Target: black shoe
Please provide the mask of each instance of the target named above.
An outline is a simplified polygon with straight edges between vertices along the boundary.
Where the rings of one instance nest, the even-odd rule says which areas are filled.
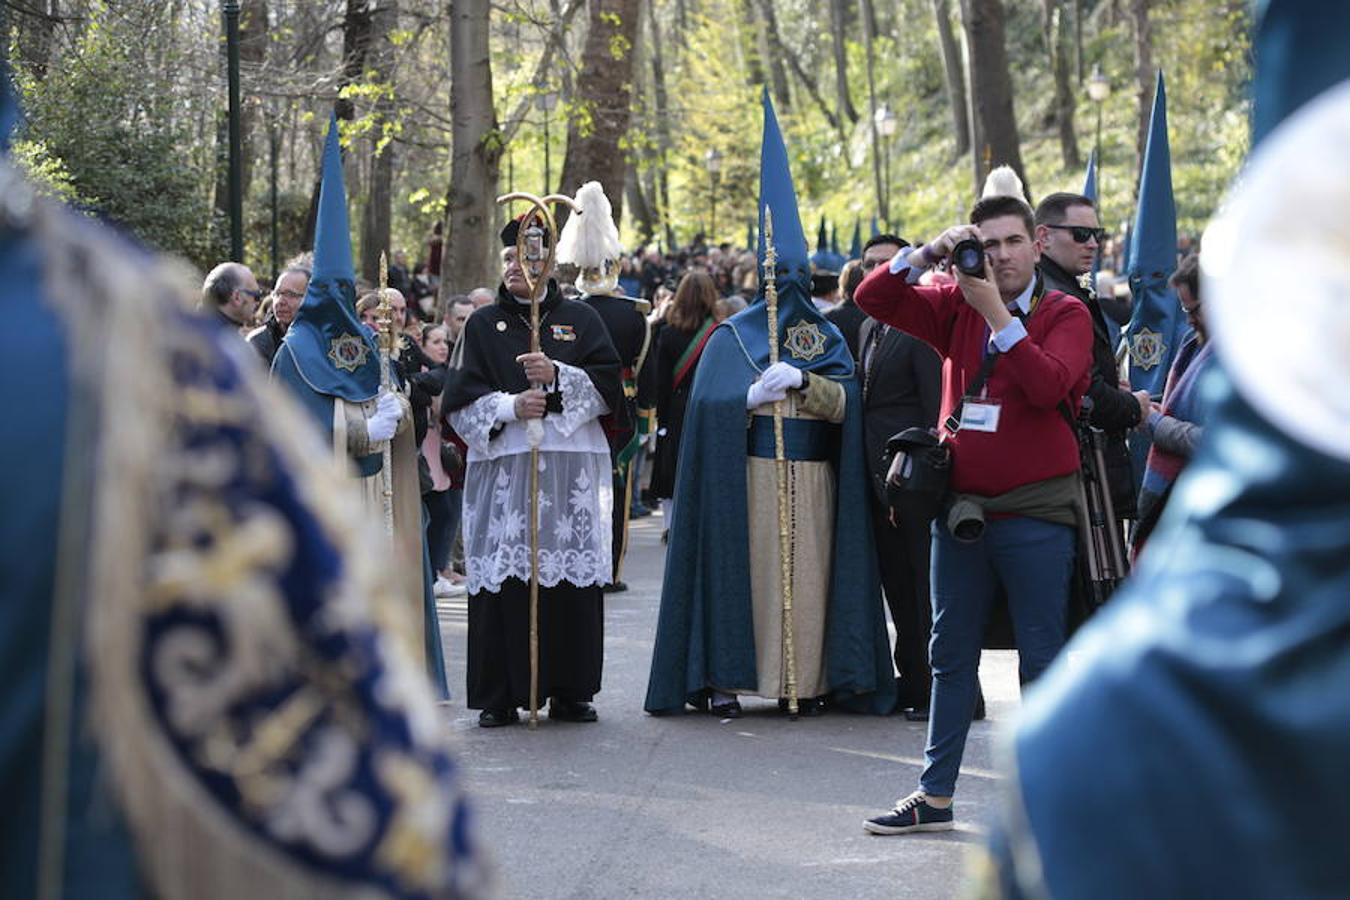
[[[922,708],[914,707],[903,710],[903,715],[906,721],[915,722],[925,722],[929,720],[930,715],[927,707]]]
[[[602,587],[602,592],[607,594],[612,593],[618,593],[627,591],[628,587],[624,581],[614,581],[608,584],[607,584]]]
[[[823,715],[826,710],[826,700],[823,696],[815,698],[798,698],[798,716],[817,717]],[[784,698],[779,698],[778,703],[779,712],[789,713],[789,701]]]
[[[742,711],[741,705],[737,699],[733,699],[728,702],[710,705],[709,712],[714,716],[725,719],[737,719],[741,717]]]
[[[550,700],[548,710],[549,719],[567,722],[586,723],[596,722],[598,718],[596,711],[590,703],[582,701],[568,701],[555,698]]]
[[[480,714],[478,723],[480,727],[487,728],[501,727],[516,723],[520,720],[518,711],[513,708],[508,710],[504,709],[484,709]]]

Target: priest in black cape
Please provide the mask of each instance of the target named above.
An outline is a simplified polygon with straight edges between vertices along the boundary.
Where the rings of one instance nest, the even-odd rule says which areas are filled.
[[[772,401],[785,399],[784,429],[792,483],[793,623],[796,685],[805,714],[820,712],[827,701],[861,711],[887,715],[894,708],[895,684],[870,523],[859,388],[845,339],[811,304],[809,262],[783,140],[766,93],[761,168],[760,270],[765,259],[764,209],[772,210],[775,233],[780,363],[770,366],[766,301],[762,288],[754,303],[716,328],[700,358],[684,423],[660,613],[645,708],[653,714],[681,712],[687,702],[727,716],[740,714],[738,694],[786,699],[787,666],[783,647]]]
[[[550,697],[550,719],[596,721],[591,699],[600,690],[603,652],[603,587],[612,579],[612,487],[609,444],[599,419],[622,404],[620,362],[601,319],[587,304],[564,299],[551,277],[540,305],[540,354],[530,354],[530,295],[515,245],[522,222],[518,218],[502,230],[503,281],[494,304],[479,309],[468,319],[452,360],[442,403],[451,427],[469,445],[462,522],[468,593],[467,707],[481,710],[480,726],[493,727],[518,721],[517,709],[529,703],[530,447],[539,449],[539,673],[539,697]]]

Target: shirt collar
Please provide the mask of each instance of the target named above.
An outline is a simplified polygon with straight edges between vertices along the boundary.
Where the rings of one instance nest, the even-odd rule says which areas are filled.
[[[1011,303],[1007,304],[1010,310],[1015,306],[1021,311],[1023,315],[1029,315],[1031,300],[1035,287],[1036,280],[1034,276],[1029,282],[1021,294]]]

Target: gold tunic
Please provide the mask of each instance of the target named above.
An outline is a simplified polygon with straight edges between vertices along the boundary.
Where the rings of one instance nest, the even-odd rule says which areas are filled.
[[[827,461],[789,461],[787,465],[791,499],[789,528],[793,563],[793,626],[797,695],[805,699],[820,696],[829,691],[824,650],[833,546],[836,490],[834,467]],[[774,459],[747,457],[747,496],[751,591],[758,680],[756,695],[771,698],[786,697],[783,645],[783,603],[778,522],[778,480]],[[823,377],[813,377],[806,391],[788,391],[785,418],[824,420],[837,425],[845,421],[846,397],[842,385]],[[772,403],[751,410],[752,415],[773,415]]]

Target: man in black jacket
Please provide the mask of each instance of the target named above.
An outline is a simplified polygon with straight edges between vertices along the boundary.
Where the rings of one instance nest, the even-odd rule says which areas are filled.
[[[1040,270],[1047,290],[1058,290],[1078,298],[1088,308],[1093,324],[1093,359],[1092,380],[1084,401],[1085,407],[1090,403],[1090,424],[1106,434],[1104,455],[1114,510],[1118,518],[1133,518],[1136,504],[1136,490],[1125,436],[1148,411],[1129,390],[1120,386],[1115,354],[1111,345],[1102,308],[1093,291],[1082,284],[1080,278],[1090,271],[1095,255],[1104,235],[1092,200],[1080,194],[1060,192],[1047,195],[1035,211],[1036,237],[1041,246]]]
[[[272,307],[262,325],[250,333],[247,338],[249,343],[260,355],[269,369],[284,336],[305,296],[311,274],[310,269],[299,266],[290,266],[278,276],[272,294]]]
[[[896,631],[894,657],[899,676],[898,706],[912,719],[926,719],[931,681],[928,650],[931,627],[929,578],[930,540],[928,522],[889,513],[885,490],[887,463],[883,456],[887,439],[910,427],[935,428],[939,414],[941,386],[941,360],[933,349],[916,338],[865,316],[858,333],[860,377],[862,381],[864,444],[870,478],[874,533],[885,596]],[[890,235],[878,235],[868,242],[862,262],[866,271],[889,262],[907,242]]]

